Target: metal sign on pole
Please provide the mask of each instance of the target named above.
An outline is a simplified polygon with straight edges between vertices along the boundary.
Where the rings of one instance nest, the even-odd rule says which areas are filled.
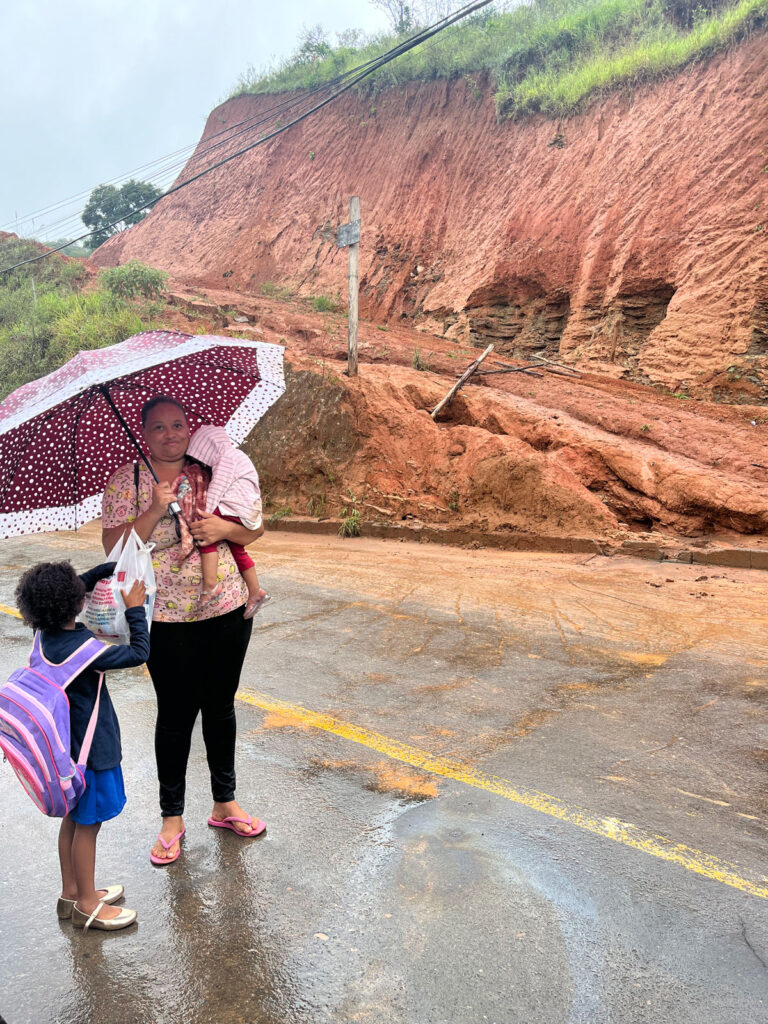
[[[353,196],[350,200],[350,222],[339,226],[337,238],[337,247],[349,247],[348,292],[348,373],[350,377],[358,375],[358,257],[361,226],[361,206],[359,197]]]

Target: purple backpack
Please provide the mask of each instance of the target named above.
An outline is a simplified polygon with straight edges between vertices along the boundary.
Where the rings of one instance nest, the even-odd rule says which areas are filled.
[[[70,754],[70,710],[65,688],[104,651],[105,645],[94,637],[90,638],[59,665],[47,661],[41,649],[40,633],[36,631],[27,666],[13,672],[7,683],[0,688],[0,749],[36,806],[48,816],[65,817],[75,806],[86,788],[84,772],[97,722],[103,676],[101,672],[96,701],[82,745],[78,762],[74,762]]]

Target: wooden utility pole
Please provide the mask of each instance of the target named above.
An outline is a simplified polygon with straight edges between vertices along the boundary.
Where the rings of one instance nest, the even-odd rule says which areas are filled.
[[[361,221],[361,205],[359,197],[353,195],[350,199],[350,220],[348,224],[341,225],[338,230],[337,246],[349,248],[348,281],[348,377],[356,376],[358,372],[358,262]]]

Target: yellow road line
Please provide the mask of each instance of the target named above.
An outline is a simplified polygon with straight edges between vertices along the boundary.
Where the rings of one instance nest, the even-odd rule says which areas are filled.
[[[491,793],[594,834],[666,861],[677,864],[687,870],[760,898],[768,899],[768,878],[751,879],[740,874],[737,866],[686,845],[646,831],[630,823],[614,818],[600,818],[542,792],[518,790],[509,780],[479,771],[342,720],[264,695],[240,692],[237,699],[266,711],[286,715],[307,725],[366,746],[394,759],[423,770]]]
[[[418,748],[392,739],[384,735],[318,712],[262,694],[239,692],[237,700],[264,710],[289,716],[307,725],[358,743],[408,765],[491,793],[594,834],[682,867],[687,870],[762,899],[768,899],[768,878],[752,879],[740,874],[737,866],[686,845],[646,831],[633,824],[614,818],[600,818],[542,792],[518,790],[510,781],[431,754]],[[0,612],[21,618],[15,609],[0,605]]]

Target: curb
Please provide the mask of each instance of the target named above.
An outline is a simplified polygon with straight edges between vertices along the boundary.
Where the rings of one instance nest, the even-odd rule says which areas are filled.
[[[441,529],[436,527],[367,522],[362,525],[362,538],[406,540],[464,547],[471,546],[514,551],[532,551],[561,553],[613,554],[616,550],[591,538],[556,537],[511,533],[490,533],[474,530]],[[337,536],[341,520],[316,520],[287,517],[274,521],[265,520],[265,529],[285,532],[306,533],[316,535]]]
[[[761,549],[721,549],[709,551],[695,550],[682,551],[677,554],[676,560],[683,563],[711,565],[732,568],[763,570],[768,570],[768,551]]]
[[[650,541],[625,541],[618,545],[606,541],[602,543],[592,538],[562,537],[507,532],[491,533],[475,530],[444,529],[430,526],[367,522],[363,526],[361,536],[365,538],[397,540],[489,549],[526,552],[542,552],[612,556],[618,554],[654,561],[675,561],[686,564],[699,564],[744,569],[768,571],[768,549],[726,548],[710,550],[689,550],[677,551]],[[295,517],[265,522],[265,529],[270,530],[326,536],[337,536],[341,520],[318,520]]]

